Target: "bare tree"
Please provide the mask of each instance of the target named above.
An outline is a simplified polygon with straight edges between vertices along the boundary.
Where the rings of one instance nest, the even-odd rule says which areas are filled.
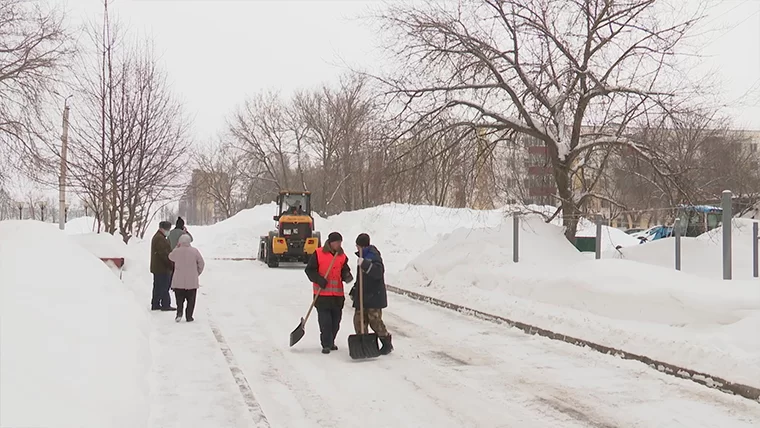
[[[44,106],[61,79],[60,74],[69,56],[73,53],[69,36],[63,25],[63,13],[56,9],[46,9],[37,2],[22,0],[0,0],[0,156],[15,155],[16,159],[31,168],[26,162],[38,162],[39,143],[46,140],[48,128],[45,119]],[[7,167],[19,164],[8,162]]]
[[[243,107],[236,112],[229,123],[229,130],[236,148],[244,153],[248,159],[257,166],[262,166],[265,178],[271,181],[277,189],[286,189],[290,187],[292,179],[291,175],[290,160],[295,148],[293,130],[288,126],[293,123],[288,119],[288,113],[277,93],[269,92],[260,94],[251,100],[246,101]]]
[[[669,173],[664,177],[635,151],[622,148],[616,151],[614,161],[609,171],[610,185],[604,188],[621,195],[615,198],[630,211],[642,211],[633,216],[634,224],[647,211],[653,212],[656,220],[658,211],[681,204],[699,204],[717,201],[723,189],[731,189],[739,200],[744,200],[745,205],[753,205],[757,201],[760,184],[760,156],[755,146],[749,144],[748,137],[739,132],[730,130],[728,120],[718,117],[716,112],[705,113],[696,111],[686,111],[670,117],[658,127],[641,129],[636,138],[644,140],[662,154],[662,160],[669,165]]]
[[[437,3],[419,7],[409,4],[394,7],[382,17],[394,32],[398,58],[404,66],[403,75],[386,81],[408,111],[428,118],[448,111],[456,114],[464,131],[471,133],[480,128],[507,133],[514,132],[532,137],[542,142],[547,149],[568,239],[574,240],[577,224],[587,203],[594,198],[606,198],[595,191],[601,172],[605,169],[610,146],[629,146],[660,169],[664,167],[650,147],[630,136],[629,127],[662,117],[673,102],[673,88],[668,86],[667,73],[680,42],[696,20],[695,16],[672,22],[665,22],[671,14],[661,14],[653,0],[614,1],[610,0],[486,0],[481,2],[457,4]],[[590,161],[596,162],[595,168],[587,168]]]
[[[204,195],[213,201],[221,209],[223,218],[228,218],[234,215],[241,209],[246,208],[247,190],[245,184],[244,163],[229,145],[225,144],[218,148],[210,148],[204,151],[198,151],[194,157],[195,167],[201,172],[199,182],[190,185],[193,187],[186,191]]]
[[[369,166],[368,161],[377,147],[376,141],[375,121],[378,117],[377,107],[374,103],[365,77],[349,74],[342,79],[337,90],[325,85],[319,91],[301,92],[295,97],[294,106],[295,113],[305,126],[301,147],[319,173],[312,173],[312,181],[319,183],[313,204],[323,215],[361,207],[359,202],[363,193],[362,188],[368,181],[367,173]]]
[[[72,124],[71,155],[70,170],[78,191],[89,206],[95,208],[95,217],[106,232],[113,233],[118,230],[126,243],[133,235],[142,236],[158,203],[173,196],[180,190],[179,179],[183,172],[182,162],[189,143],[188,134],[189,127],[180,103],[170,90],[165,72],[160,68],[150,43],[130,43],[105,17],[103,34],[94,34],[93,38],[98,49],[99,62],[86,57],[79,77],[82,109],[81,118]]]

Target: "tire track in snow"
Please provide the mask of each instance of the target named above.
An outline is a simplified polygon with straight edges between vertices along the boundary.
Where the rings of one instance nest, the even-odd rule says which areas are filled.
[[[420,347],[425,351],[424,355],[440,363],[437,367],[429,366],[441,376],[454,380],[459,387],[464,386],[485,396],[480,398],[493,401],[495,405],[500,402],[505,403],[507,398],[511,405],[519,406],[545,418],[545,423],[550,423],[554,426],[604,427],[609,428],[615,426],[597,422],[600,417],[591,415],[588,409],[584,412],[576,409],[573,413],[566,410],[571,406],[560,407],[552,404],[536,396],[537,392],[530,394],[518,390],[513,386],[519,384],[518,379],[510,378],[509,374],[499,370],[496,366],[497,362],[467,350],[463,347],[443,351],[434,343],[429,334],[422,334],[423,330],[431,331],[394,313],[383,313],[390,332],[402,331],[415,342],[415,347]],[[527,420],[519,420],[512,423],[527,424]],[[399,329],[401,323],[412,328]],[[536,419],[531,417],[530,422],[540,422]],[[506,423],[504,427],[515,426]],[[511,391],[502,394],[507,388]]]
[[[232,352],[220,330],[213,320],[210,311],[207,311],[208,317],[208,322],[214,336],[219,344],[219,346],[227,362],[228,366],[252,417],[256,427],[271,428],[267,418],[257,400],[244,374],[240,368]]]
[[[236,338],[239,345],[244,346],[248,352],[258,354],[262,359],[263,370],[261,372],[262,377],[269,382],[282,385],[297,398],[299,406],[303,412],[303,419],[315,422],[317,427],[341,427],[347,421],[334,419],[329,412],[324,412],[324,398],[302,377],[292,375],[296,372],[293,367],[285,366],[287,360],[286,355],[278,348],[271,347],[271,341],[256,341],[249,333]],[[270,352],[262,353],[256,351],[264,347],[268,348]]]
[[[662,373],[655,373],[636,362],[598,357],[593,350],[582,350],[545,339],[514,332],[491,335],[489,331],[499,329],[487,321],[477,320],[463,314],[453,314],[447,310],[411,300],[396,302],[396,312],[383,312],[390,331],[399,330],[416,343],[427,342],[430,350],[425,356],[433,356],[439,339],[457,344],[446,348],[446,360],[456,359],[470,363],[458,371],[484,371],[491,374],[483,377],[483,385],[499,386],[493,380],[500,379],[503,388],[511,388],[517,399],[519,395],[527,396],[528,406],[551,407],[555,413],[561,414],[587,426],[602,427],[627,426],[653,422],[643,417],[625,412],[623,408],[662,407],[657,397],[682,405],[662,414],[668,416],[660,421],[677,424],[684,419],[690,420],[689,426],[715,426],[695,415],[707,409],[713,412],[720,411],[724,421],[730,420],[737,426],[752,426],[760,419],[752,404],[739,397],[729,397],[719,391],[703,388],[684,379],[674,379]],[[501,349],[505,352],[489,352],[486,356],[472,349],[478,349],[475,335],[425,326],[431,321],[416,308],[421,304],[441,317],[434,325],[440,326],[443,319],[454,321],[454,317],[481,325],[483,329],[474,330],[488,338],[491,350]],[[576,367],[574,376],[568,376],[567,369],[575,365],[574,360],[584,364]],[[595,378],[604,380],[603,384],[587,381]],[[594,363],[595,359],[608,362],[600,366]],[[638,392],[639,386],[653,390]],[[684,399],[695,400],[688,403]]]

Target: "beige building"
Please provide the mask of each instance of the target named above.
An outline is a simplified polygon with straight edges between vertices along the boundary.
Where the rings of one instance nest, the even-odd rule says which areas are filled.
[[[184,219],[186,224],[191,225],[207,225],[215,223],[219,221],[223,218],[214,199],[209,195],[213,193],[209,186],[212,181],[206,179],[205,172],[197,169],[193,171],[191,182],[186,188],[184,193],[180,199],[178,214]]]

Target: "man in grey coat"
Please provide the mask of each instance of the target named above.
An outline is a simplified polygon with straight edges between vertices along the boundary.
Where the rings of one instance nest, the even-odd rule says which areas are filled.
[[[176,248],[179,241],[179,239],[182,235],[186,234],[190,235],[191,243],[193,240],[192,235],[188,232],[183,219],[180,217],[178,217],[174,229],[169,233],[168,237],[172,250]]]

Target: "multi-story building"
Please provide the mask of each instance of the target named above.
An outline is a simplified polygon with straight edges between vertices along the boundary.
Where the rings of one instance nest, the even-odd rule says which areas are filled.
[[[515,191],[520,200],[527,204],[549,205],[558,206],[557,189],[547,149],[542,141],[529,136],[521,135],[514,145],[519,149],[511,153],[509,167],[512,171],[513,185],[519,190]],[[662,212],[638,213],[634,216],[628,215],[618,216],[612,224],[621,227],[647,227],[662,221]],[[742,130],[731,131],[739,142],[747,147],[751,153],[757,152],[760,144],[760,131]],[[609,218],[615,216],[615,207],[607,201],[592,199],[586,205],[588,211]],[[604,181],[600,181],[594,191],[605,194]],[[573,186],[578,189],[583,185],[577,175],[573,179]],[[591,132],[590,128],[584,131]],[[635,132],[635,128],[630,131]]]

